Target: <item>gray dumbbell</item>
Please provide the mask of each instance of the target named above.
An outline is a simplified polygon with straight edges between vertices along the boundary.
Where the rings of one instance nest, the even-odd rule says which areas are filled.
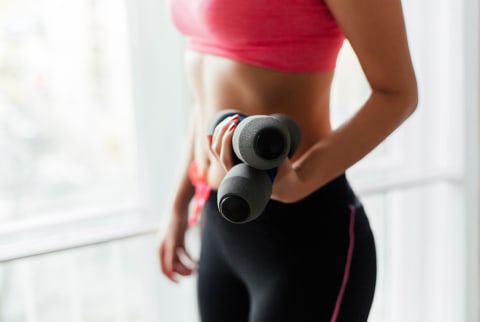
[[[287,157],[293,155],[300,141],[300,130],[295,122],[288,116],[283,114],[261,115],[247,116],[235,110],[225,110],[216,114],[209,125],[209,132],[213,133],[214,128],[225,118],[236,114],[240,114],[240,120],[232,138],[233,152],[237,159],[236,165],[228,171],[220,185],[217,197],[218,208],[222,215],[228,220],[235,223],[245,223],[258,217],[263,211],[270,198],[272,191],[272,184],[276,171],[276,167]]]
[[[272,194],[272,179],[266,171],[262,170],[256,169],[244,163],[240,163],[233,166],[228,172],[220,184],[217,195],[217,205],[220,212],[224,218],[234,223],[244,223],[252,220],[256,218],[262,213]]]
[[[225,118],[236,114],[240,114],[240,121],[234,132],[232,139],[233,150],[236,157],[241,161],[257,169],[265,170],[277,167],[287,156],[291,156],[298,146],[301,136],[300,130],[295,122],[288,116],[284,114],[260,115],[247,116],[233,109],[220,111],[212,118],[207,131],[212,134],[217,125]]]

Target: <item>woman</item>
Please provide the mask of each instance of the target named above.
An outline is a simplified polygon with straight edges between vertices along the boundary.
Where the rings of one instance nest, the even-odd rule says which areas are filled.
[[[239,1],[211,0],[173,0],[171,5],[173,18],[177,27],[188,38],[185,61],[193,97],[189,140],[179,181],[175,189],[169,210],[169,221],[159,247],[159,256],[163,273],[171,280],[197,272],[199,311],[203,322],[227,321],[274,322],[283,321],[367,321],[375,291],[376,261],[374,238],[362,205],[348,184],[345,174],[348,169],[371,151],[404,122],[417,107],[417,86],[408,46],[400,0],[277,0]],[[219,214],[216,202],[216,191],[226,173],[233,165],[231,138],[240,119],[236,116],[225,119],[207,137],[207,125],[213,114],[224,109],[235,109],[246,115],[284,113],[293,118],[301,128],[302,138],[296,153],[280,165],[274,181],[271,199],[261,216],[246,224],[231,224]],[[344,40],[348,39],[358,58],[371,88],[370,96],[352,117],[333,130],[329,118],[329,95],[338,52]],[[192,259],[185,246],[185,234],[188,228],[189,205],[196,193],[203,218],[201,248],[198,269],[189,265],[183,258]]]

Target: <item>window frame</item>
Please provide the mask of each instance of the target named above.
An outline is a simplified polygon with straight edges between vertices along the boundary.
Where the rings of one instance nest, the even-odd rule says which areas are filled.
[[[465,169],[464,178],[466,206],[467,211],[465,224],[466,236],[465,260],[466,310],[467,321],[478,321],[480,317],[480,308],[478,304],[480,300],[480,226],[480,203],[479,199],[480,191],[480,97],[478,90],[480,86],[480,12],[480,4],[475,0],[465,0],[463,10],[463,41],[464,55],[465,105],[465,158]]]

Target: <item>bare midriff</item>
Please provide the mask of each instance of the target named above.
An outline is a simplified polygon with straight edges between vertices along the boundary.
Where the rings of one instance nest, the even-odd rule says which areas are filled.
[[[302,140],[292,160],[296,159],[331,131],[331,127],[329,111],[329,101],[331,85],[333,75],[333,71],[317,72],[282,72],[238,62],[223,58],[191,51],[187,51],[185,57],[187,77],[191,89],[194,109],[195,125],[194,145],[193,157],[197,163],[199,168],[206,176],[206,181],[213,189],[217,189],[226,172],[222,165],[209,152],[206,138],[207,132],[207,125],[214,113],[224,109],[235,109],[247,115],[284,113],[292,117],[300,127],[302,132]]]

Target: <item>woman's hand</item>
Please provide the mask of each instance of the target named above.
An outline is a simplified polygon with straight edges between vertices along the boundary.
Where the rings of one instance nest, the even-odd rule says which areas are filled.
[[[302,177],[298,167],[288,159],[285,159],[277,169],[277,173],[274,180],[272,190],[272,199],[282,202],[287,203],[292,203],[300,200],[304,198],[314,191],[309,190],[305,181]]]
[[[215,128],[213,134],[207,136],[208,143],[209,149],[214,158],[216,158],[222,165],[226,171],[233,167],[234,163],[233,149],[232,144],[232,139],[234,131],[237,125],[240,120],[240,116],[237,114],[226,118],[219,123]]]
[[[196,263],[186,248],[185,243],[185,237],[188,226],[188,210],[185,210],[184,213],[172,215],[169,223],[161,232],[162,236],[159,244],[158,251],[161,269],[164,275],[172,281],[174,282],[178,282],[177,275],[186,276],[193,274],[195,271],[195,267]]]

